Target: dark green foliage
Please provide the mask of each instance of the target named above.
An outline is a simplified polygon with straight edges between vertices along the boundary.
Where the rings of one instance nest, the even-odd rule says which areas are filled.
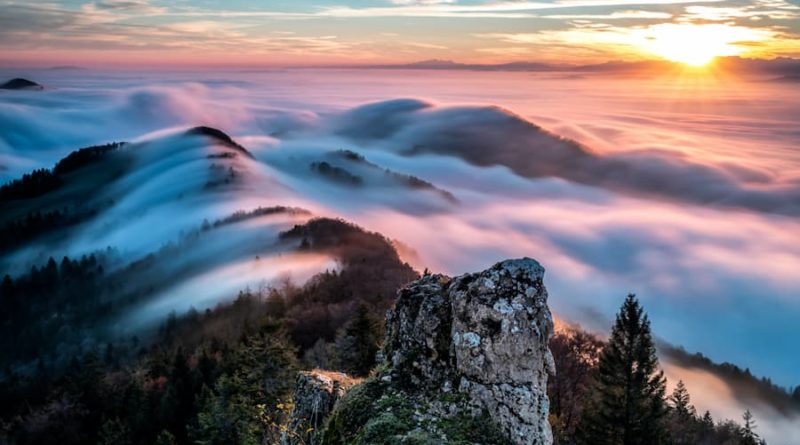
[[[0,301],[9,311],[0,311],[4,360],[40,359],[30,365],[37,373],[3,373],[0,383],[0,443],[21,444],[54,443],[60,445],[128,441],[132,444],[173,443],[272,443],[277,436],[271,425],[286,413],[276,407],[289,396],[295,380],[298,351],[289,338],[307,339],[312,343],[333,341],[337,332],[357,338],[373,338],[364,354],[360,344],[353,350],[363,357],[360,367],[366,373],[378,335],[371,331],[365,336],[363,320],[370,320],[368,332],[381,327],[377,322],[391,302],[398,287],[417,276],[409,266],[401,262],[388,239],[339,221],[319,220],[312,225],[295,228],[305,232],[309,250],[327,253],[340,259],[341,271],[322,273],[300,288],[289,282],[263,292],[242,292],[237,300],[210,310],[169,316],[158,331],[138,337],[92,342],[94,332],[101,332],[102,321],[119,314],[143,295],[129,289],[144,276],[152,286],[157,265],[178,249],[187,248],[186,243],[173,244],[157,254],[107,274],[105,265],[116,261],[112,253],[75,259],[51,260],[16,278],[9,276],[0,280]],[[227,220],[208,224],[206,230],[248,218],[251,213],[240,213]],[[334,316],[326,316],[321,326],[307,321],[320,307]],[[254,216],[294,209],[256,209]],[[284,235],[283,242],[294,242],[292,235]],[[58,347],[63,355],[51,354]],[[63,347],[81,344],[73,349]]]
[[[634,295],[628,295],[616,319],[609,342],[602,350],[596,376],[595,388],[588,412],[584,415],[580,426],[579,437],[582,443],[597,445],[656,445],[665,442],[665,418],[666,414],[665,391],[665,379],[663,373],[658,367],[658,361],[650,330],[649,321]]]
[[[345,396],[337,405],[336,409],[328,420],[322,436],[322,442],[327,445],[348,445],[354,443],[359,432],[373,414],[373,405],[385,391],[386,385],[378,379],[368,379],[361,384],[351,388]]]
[[[427,427],[415,418],[415,413],[425,408],[426,401],[416,400],[413,395],[404,392],[377,378],[371,378],[351,389],[337,405],[327,422],[322,434],[322,443],[326,445],[371,445],[432,444],[443,443],[457,445],[480,444],[505,445],[510,443],[495,425],[487,414],[472,417],[463,405],[452,416],[442,416],[431,421],[435,424]],[[439,435],[431,433],[431,427],[448,438],[444,443]],[[457,403],[459,399],[455,397],[450,402]]]
[[[446,419],[440,423],[440,427],[448,439],[448,443],[463,445],[468,445],[476,443],[499,445],[510,445],[511,443],[501,432],[495,425],[487,413],[474,417],[466,415],[462,412],[454,418],[450,419]]]
[[[569,328],[555,334],[550,344],[558,373],[548,381],[548,392],[551,403],[550,419],[554,435],[554,443],[558,445],[583,443],[592,444],[656,443],[660,440],[671,445],[739,445],[755,438],[759,445],[764,443],[755,435],[748,439],[756,424],[749,414],[744,426],[728,420],[716,424],[708,411],[698,417],[685,384],[680,380],[668,399],[664,400],[660,372],[652,371],[649,379],[641,377],[637,380],[634,370],[643,369],[638,366],[639,361],[650,361],[647,354],[636,354],[637,350],[646,352],[649,348],[628,339],[649,336],[646,316],[633,297],[629,295],[618,316],[608,344],[579,329]],[[658,426],[663,434],[655,438],[626,442],[623,428],[626,398],[631,399],[619,388],[636,381],[652,384],[640,386],[642,396],[634,400],[660,399],[663,415]],[[633,367],[619,366],[628,362],[618,358],[628,356]],[[653,417],[639,416],[638,422],[651,422]],[[648,413],[641,406],[635,414]],[[609,394],[617,397],[609,401]],[[651,370],[658,367],[647,365]],[[577,423],[578,428],[569,428]]]
[[[354,376],[366,376],[375,365],[375,356],[379,349],[379,343],[382,337],[381,323],[371,315],[366,305],[360,304],[353,317],[342,329],[335,343],[335,351],[337,367]]]
[[[29,273],[14,279],[8,276],[4,277],[0,286],[0,304],[4,308],[0,313],[0,347],[4,351],[1,364],[6,365],[19,361],[47,358],[49,353],[59,347],[87,340],[82,328],[109,312],[109,303],[100,299],[98,283],[104,276],[104,262],[112,253],[106,252],[102,254],[85,256],[79,259],[64,258],[58,263],[51,257],[42,267],[33,267]]]
[[[65,376],[55,381],[48,397],[57,397],[55,402],[40,401],[26,397],[29,415],[3,417],[8,420],[0,431],[0,443],[5,436],[8,443],[20,444],[57,443],[139,444],[166,443],[178,444],[203,443],[235,444],[240,443],[262,443],[266,431],[261,422],[262,414],[273,412],[278,401],[288,398],[296,370],[295,350],[289,342],[284,329],[277,322],[267,319],[247,330],[234,341],[207,340],[189,350],[179,345],[165,349],[167,342],[147,353],[137,365],[117,371],[91,353],[76,361]],[[63,441],[49,442],[48,436],[68,431],[69,437]],[[9,406],[4,409],[21,409]]]
[[[334,341],[338,330],[348,322],[359,305],[364,304],[382,320],[385,312],[393,303],[398,289],[419,276],[408,264],[401,261],[390,240],[377,233],[367,232],[355,225],[336,219],[319,218],[297,226],[281,235],[282,239],[305,245],[305,250],[329,254],[340,259],[343,267],[341,271],[328,272],[315,276],[301,289],[285,291],[286,316],[292,339],[302,351],[311,348],[320,337],[327,342]]]

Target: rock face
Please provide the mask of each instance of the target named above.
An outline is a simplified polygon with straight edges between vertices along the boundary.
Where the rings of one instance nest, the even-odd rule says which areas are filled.
[[[400,291],[395,307],[388,315],[384,352],[385,361],[374,378],[355,388],[341,400],[327,424],[325,433],[326,443],[377,443],[375,438],[393,434],[395,438],[384,443],[447,443],[465,441],[469,443],[499,443],[549,445],[553,441],[548,419],[549,403],[546,393],[548,375],[554,372],[553,358],[547,346],[553,327],[543,280],[544,268],[534,260],[525,258],[501,262],[482,272],[451,278],[441,275],[425,276]]]
[[[294,445],[298,444],[309,445],[319,443],[313,432],[320,430],[325,419],[333,409],[335,404],[345,393],[353,385],[358,382],[342,373],[315,370],[307,372],[299,372],[293,396],[294,407],[290,415],[290,419],[287,431],[282,434],[281,445]]]

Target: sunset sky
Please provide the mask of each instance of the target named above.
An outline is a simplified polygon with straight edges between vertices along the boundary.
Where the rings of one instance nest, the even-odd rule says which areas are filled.
[[[90,2],[79,0],[29,1],[0,1],[0,61],[6,65],[43,66],[70,64],[93,66],[144,64],[154,65],[215,64],[258,65],[289,65],[363,63],[403,63],[435,58],[477,63],[496,63],[526,60],[579,64],[619,60],[664,59],[702,65],[714,56],[738,55],[757,58],[800,57],[800,7],[797,0],[557,0],[528,1],[454,0],[363,0],[347,2],[311,0],[233,0],[222,2],[203,0],[110,0]]]

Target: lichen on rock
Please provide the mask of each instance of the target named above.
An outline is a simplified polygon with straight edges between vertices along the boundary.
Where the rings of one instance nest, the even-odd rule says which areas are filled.
[[[291,413],[288,425],[281,438],[281,445],[311,445],[320,442],[316,434],[321,428],[325,419],[333,409],[336,402],[344,395],[347,390],[360,381],[341,373],[317,370],[298,373],[293,399],[294,406]]]
[[[400,291],[395,307],[387,316],[387,332],[383,352],[384,362],[370,379],[355,387],[338,402],[321,435],[324,444],[431,444],[442,443],[480,444],[549,445],[553,441],[547,418],[549,407],[546,391],[548,374],[554,373],[553,359],[547,346],[553,327],[543,280],[544,268],[534,260],[525,258],[501,262],[482,272],[451,278],[441,275],[425,276]]]

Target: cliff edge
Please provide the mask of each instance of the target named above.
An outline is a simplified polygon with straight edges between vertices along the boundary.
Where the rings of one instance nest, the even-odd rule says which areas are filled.
[[[388,313],[382,361],[372,377],[353,387],[337,401],[323,428],[315,434],[312,443],[333,444],[440,444],[463,443],[530,445],[548,445],[552,443],[552,434],[547,420],[549,405],[546,391],[548,375],[554,372],[553,358],[547,346],[553,327],[543,280],[544,268],[534,260],[526,258],[501,262],[484,271],[452,278],[442,275],[428,275],[414,282],[399,292],[395,308]]]

